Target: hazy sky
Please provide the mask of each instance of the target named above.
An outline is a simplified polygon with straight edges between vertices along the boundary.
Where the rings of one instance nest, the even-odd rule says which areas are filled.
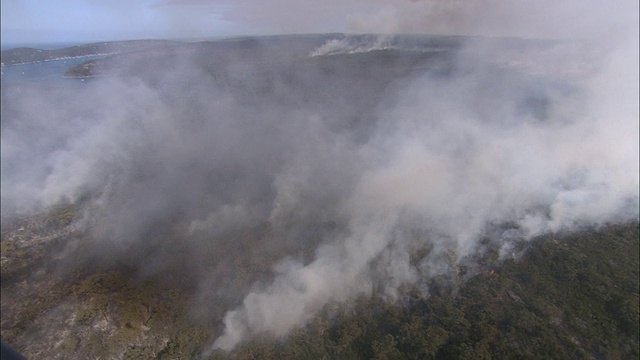
[[[226,36],[250,31],[223,19],[223,15],[228,8],[223,2],[195,2],[177,5],[163,4],[158,0],[135,0],[131,1],[117,0],[53,0],[47,1],[25,0],[3,0],[1,4],[2,23],[2,43],[38,43],[147,38],[172,38]]]
[[[361,11],[363,2],[359,0],[341,2],[330,0],[320,4],[308,1],[288,0],[277,0],[267,3],[251,0],[56,0],[45,1],[26,0],[2,0],[1,5],[2,44],[65,42],[151,38],[198,38],[293,33],[346,32],[345,18],[351,13]]]
[[[608,2],[593,0],[568,0],[562,1],[542,0],[534,2],[522,0],[331,0],[318,1],[304,0],[53,0],[46,1],[26,0],[2,0],[1,5],[2,42],[6,45],[12,43],[78,42],[104,40],[152,38],[196,38],[293,33],[357,32],[378,33],[432,33],[498,35],[529,37],[587,36],[602,32],[601,19],[617,19],[620,24],[638,22],[638,2],[631,0],[619,0]]]

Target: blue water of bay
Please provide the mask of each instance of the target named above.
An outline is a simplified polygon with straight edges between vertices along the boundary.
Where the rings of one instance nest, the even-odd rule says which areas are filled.
[[[22,83],[43,83],[47,84],[52,83],[67,82],[71,81],[80,82],[86,81],[88,79],[67,78],[63,75],[69,68],[88,60],[104,58],[106,55],[87,55],[78,57],[50,60],[25,64],[9,65],[2,66],[1,71],[1,77],[2,85],[6,85]]]

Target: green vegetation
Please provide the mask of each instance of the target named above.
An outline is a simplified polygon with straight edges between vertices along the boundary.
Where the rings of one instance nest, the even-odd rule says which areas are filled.
[[[50,226],[59,227],[63,227],[69,225],[75,221],[79,218],[79,212],[76,206],[70,205],[58,205],[51,208],[46,214],[46,223]]]
[[[623,225],[611,225],[595,231],[583,231],[559,239],[549,236],[535,240],[526,255],[519,261],[507,261],[492,275],[485,273],[473,278],[455,293],[435,283],[428,298],[410,294],[402,303],[390,303],[379,297],[357,299],[337,316],[321,315],[286,339],[255,339],[230,354],[217,353],[212,358],[263,359],[333,358],[348,359],[538,359],[629,359],[638,358],[639,318],[638,305],[639,283],[639,242],[638,223]]]
[[[533,239],[522,259],[505,261],[492,272],[484,270],[460,286],[454,286],[445,279],[430,281],[427,298],[419,288],[406,287],[398,301],[392,303],[380,295],[354,299],[346,304],[329,304],[303,327],[292,332],[288,337],[275,339],[266,334],[259,335],[230,353],[214,352],[210,359],[510,359],[625,359],[639,357],[639,223],[614,225],[560,236],[551,235]],[[221,324],[194,314],[191,310],[197,292],[190,284],[158,275],[137,278],[134,270],[122,264],[107,262],[62,273],[30,278],[27,284],[14,272],[2,271],[2,338],[29,357],[38,358],[56,355],[62,358],[196,359],[222,330]],[[41,255],[53,251],[54,245],[31,246],[18,239],[25,234],[63,229],[77,218],[71,208],[59,208],[49,212],[41,220],[49,225],[42,227],[23,223],[15,236],[3,236],[1,251],[13,268],[34,269],[42,260]],[[278,257],[277,251],[265,253],[251,243],[251,236],[264,239],[265,229],[244,234],[233,244],[248,250],[228,260],[239,268],[233,277],[224,280],[224,286],[240,288],[251,283],[253,271],[268,271],[259,256]],[[230,305],[211,303],[210,310],[216,322]],[[481,263],[494,263],[498,253],[490,250]],[[39,334],[41,341],[34,346],[32,334]],[[422,250],[417,249],[412,256],[419,260]],[[249,256],[256,261],[243,261],[239,256]]]
[[[75,352],[78,347],[79,341],[79,339],[75,336],[68,336],[61,345],[60,347],[60,351],[65,354],[70,354]]]
[[[98,61],[96,60],[89,60],[70,68],[64,73],[64,76],[67,77],[77,78],[90,77],[95,75],[95,71]]]

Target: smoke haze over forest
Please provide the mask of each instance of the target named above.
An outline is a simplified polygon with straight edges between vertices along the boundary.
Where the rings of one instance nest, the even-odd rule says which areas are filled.
[[[549,232],[560,232],[639,218],[638,3],[629,0],[603,5],[596,2],[416,1],[351,1],[336,6],[349,10],[348,30],[382,35],[334,35],[297,41],[298,37],[235,39],[173,48],[133,63],[133,67],[82,83],[3,85],[2,95],[2,220],[62,203],[77,205],[83,214],[77,224],[92,239],[68,245],[65,269],[90,261],[120,260],[137,268],[140,277],[171,272],[195,282],[199,299],[194,311],[224,326],[211,349],[230,350],[258,333],[282,336],[301,326],[327,304],[379,292],[393,301],[405,284],[415,285],[428,295],[428,279],[455,274],[455,268],[486,252],[486,237],[505,259],[515,255],[515,244]],[[286,16],[283,9],[300,9],[304,2],[281,0],[264,14],[256,1],[241,1],[224,15],[270,29],[280,20],[285,31],[303,32],[307,14],[301,10]],[[250,263],[257,256],[269,263],[270,273],[250,276],[250,286],[234,286],[234,257]],[[395,33],[527,36],[545,40],[478,37],[434,37],[416,44]],[[259,231],[247,249],[239,237]],[[411,255],[422,247],[430,250],[416,262]],[[188,1],[166,1],[157,6],[176,6]],[[207,311],[223,303],[224,311]],[[321,16],[338,16],[329,10]]]

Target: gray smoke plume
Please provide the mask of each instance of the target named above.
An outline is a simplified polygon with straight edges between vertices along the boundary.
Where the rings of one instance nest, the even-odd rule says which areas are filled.
[[[367,5],[355,0],[347,2],[352,29],[381,32],[432,32],[420,19],[440,18],[436,31],[459,34],[528,35],[562,40],[495,39],[479,37],[433,38],[428,45],[411,43],[394,36],[332,36],[319,39],[238,39],[172,48],[157,57],[147,56],[120,74],[83,83],[3,85],[2,94],[2,218],[62,203],[75,204],[84,211],[81,223],[92,237],[82,248],[90,256],[123,259],[136,265],[142,275],[180,270],[198,284],[200,311],[212,313],[224,322],[224,331],[211,347],[228,351],[257,333],[282,336],[301,326],[328,303],[380,291],[394,300],[403,284],[427,284],[427,280],[449,272],[468,257],[483,252],[482,237],[490,232],[507,254],[512,241],[527,240],[539,234],[638,218],[638,4],[619,1],[616,7],[586,9],[574,0],[562,4],[489,1],[479,2],[409,1],[398,4],[380,0]],[[427,246],[430,252],[416,263],[411,260],[412,250]],[[239,272],[248,264],[267,275],[249,276]],[[246,1],[238,6],[251,16],[255,2]],[[567,25],[570,14],[583,14],[576,26]],[[426,67],[411,56],[433,58]],[[388,55],[395,51],[402,52],[402,61]]]
[[[638,134],[637,89],[622,84],[630,80],[625,76],[615,79],[620,67],[597,69],[597,74],[577,88],[564,88],[565,82],[539,84],[528,75],[492,71],[490,65],[471,69],[468,73],[443,80],[427,76],[415,80],[399,93],[394,107],[376,114],[386,119],[369,142],[360,148],[359,163],[366,164],[348,197],[340,202],[340,214],[348,220],[348,233],[340,240],[319,246],[312,263],[286,262],[277,268],[278,276],[268,287],[248,294],[241,306],[225,316],[226,332],[213,346],[228,350],[252,333],[267,332],[280,336],[305,322],[329,301],[341,301],[360,293],[370,293],[378,275],[372,268],[372,262],[380,256],[386,257],[387,291],[394,292],[400,284],[439,274],[437,257],[450,250],[456,255],[451,266],[477,250],[488,223],[516,223],[519,228],[519,238],[529,238],[542,233],[571,229],[582,224],[600,224],[617,219],[638,217]],[[400,229],[404,226],[418,226],[434,234],[423,240],[443,249],[435,252],[420,265],[420,274],[411,269],[407,250],[411,240]],[[551,73],[534,75],[552,79],[576,76],[569,73],[557,74],[554,69]],[[627,88],[624,94],[617,89]]]
[[[625,16],[614,16],[570,29],[553,29],[554,38],[568,38],[583,35],[589,38],[534,50],[501,48],[490,41],[473,40],[460,53],[461,72],[445,79],[427,75],[417,78],[397,93],[392,106],[377,112],[375,116],[381,119],[375,135],[359,149],[361,164],[366,164],[348,197],[341,201],[341,214],[348,219],[348,231],[341,240],[319,246],[312,263],[286,262],[277,268],[278,275],[271,284],[246,296],[242,305],[225,316],[225,332],[212,347],[229,350],[252,334],[266,332],[281,336],[311,318],[324,304],[371,292],[381,273],[372,270],[375,259],[384,258],[387,291],[393,293],[401,283],[412,283],[443,271],[436,258],[447,251],[454,252],[453,265],[478,249],[480,238],[489,223],[514,223],[518,225],[520,238],[528,239],[538,234],[638,216],[638,68],[637,23],[615,24]],[[425,240],[439,248],[415,270],[409,265],[408,247],[411,240],[399,228],[417,226],[428,230],[431,235]],[[366,49],[342,39],[327,43],[312,54],[358,53],[389,48],[381,41]],[[530,5],[517,6],[502,3],[499,9],[508,9],[507,18],[523,18]],[[463,7],[455,12],[455,20],[467,24],[475,10]],[[612,37],[605,46],[601,38],[593,37],[593,26]],[[551,5],[551,18],[563,20],[568,13],[555,14]],[[566,4],[570,10],[580,10],[574,4]],[[435,2],[429,2],[431,6],[446,6]],[[537,3],[533,10],[542,13]]]

